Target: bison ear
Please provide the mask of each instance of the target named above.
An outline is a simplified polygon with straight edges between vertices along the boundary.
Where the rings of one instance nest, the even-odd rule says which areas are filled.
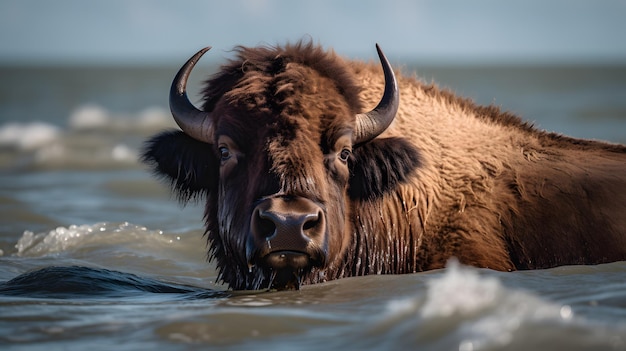
[[[406,182],[408,178],[420,164],[420,158],[419,151],[405,139],[393,137],[391,138],[375,139],[358,147],[354,150],[350,170],[351,175],[348,193],[351,198],[357,200],[373,200],[394,189],[399,185]]]
[[[192,199],[196,199],[206,195],[216,185],[218,173],[217,161],[210,144],[198,141],[179,131],[168,131],[157,135],[146,142],[142,154],[141,161],[151,166],[157,175],[169,180],[180,201],[185,203]]]

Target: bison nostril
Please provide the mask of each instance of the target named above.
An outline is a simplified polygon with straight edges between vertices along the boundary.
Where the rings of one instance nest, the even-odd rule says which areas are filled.
[[[252,224],[255,235],[259,238],[263,239],[271,237],[276,231],[276,225],[275,221],[272,216],[265,211],[257,209],[253,216],[253,220]]]
[[[323,214],[322,212],[318,212],[318,214],[314,216],[311,216],[305,220],[302,227],[303,231],[307,236],[311,236],[309,232],[314,232],[316,228],[318,228],[321,224],[323,220]]]
[[[260,237],[264,238],[268,238],[272,236],[275,232],[276,231],[276,227],[275,223],[271,220],[266,218],[259,218],[258,222],[257,223],[257,232]]]
[[[303,230],[306,231],[307,231],[314,228],[319,224],[319,220],[308,220],[310,221],[305,222],[303,226]]]

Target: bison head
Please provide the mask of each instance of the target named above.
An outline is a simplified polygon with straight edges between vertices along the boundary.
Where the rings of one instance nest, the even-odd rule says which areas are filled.
[[[302,281],[315,282],[327,279],[326,274],[339,271],[352,240],[351,199],[372,197],[383,192],[401,178],[407,167],[402,157],[415,161],[415,151],[400,139],[373,139],[384,131],[394,119],[399,103],[398,86],[390,64],[377,46],[385,77],[384,95],[375,109],[361,114],[360,90],[351,67],[333,53],[312,45],[300,43],[282,48],[238,48],[238,56],[206,83],[203,109],[196,108],[187,98],[186,87],[187,77],[198,60],[209,48],[202,49],[182,67],[173,81],[170,93],[170,106],[174,118],[182,130],[160,134],[147,143],[143,159],[154,166],[157,173],[167,177],[183,201],[198,196],[206,197],[206,226],[211,258],[216,260],[220,279],[234,289],[298,288]],[[374,151],[383,149],[401,156],[399,160],[378,160],[368,157]]]

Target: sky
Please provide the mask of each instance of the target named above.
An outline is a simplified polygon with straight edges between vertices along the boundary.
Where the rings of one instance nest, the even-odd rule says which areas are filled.
[[[414,59],[433,62],[552,61],[563,62],[592,61],[626,62],[626,0],[533,0],[513,1],[491,0],[365,0],[355,1],[308,0],[219,0],[0,0],[0,63],[178,63],[202,47],[210,45],[224,54],[237,45],[273,45],[301,39],[309,39],[349,57],[371,59],[375,57],[374,43],[379,43],[389,57]]]

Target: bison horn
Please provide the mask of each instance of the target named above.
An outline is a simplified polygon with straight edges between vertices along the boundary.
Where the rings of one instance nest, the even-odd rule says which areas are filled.
[[[353,143],[356,145],[366,142],[374,138],[384,132],[392,122],[397,112],[399,104],[399,97],[398,84],[393,71],[389,62],[380,48],[378,44],[375,45],[380,59],[384,74],[385,84],[384,93],[382,98],[376,107],[372,111],[365,113],[357,114],[355,129],[353,133]]]
[[[170,109],[174,119],[183,132],[193,138],[203,142],[209,143],[213,143],[213,122],[210,113],[198,109],[190,102],[186,92],[187,81],[191,71],[202,55],[212,48],[207,46],[191,57],[180,69],[174,79],[171,86],[169,99]]]

